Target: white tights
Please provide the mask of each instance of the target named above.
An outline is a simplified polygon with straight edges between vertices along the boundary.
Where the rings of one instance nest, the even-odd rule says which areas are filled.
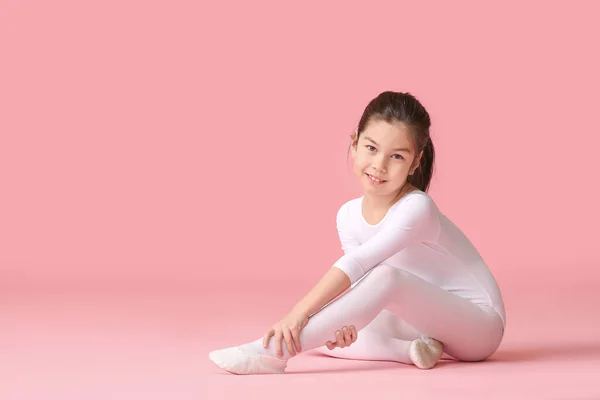
[[[491,307],[478,305],[438,287],[406,271],[382,263],[372,269],[346,293],[330,303],[310,317],[308,324],[302,330],[299,337],[303,352],[312,349],[335,357],[366,360],[386,360],[412,364],[408,355],[409,346],[414,339],[421,337],[435,339],[443,343],[445,354],[455,359],[465,361],[482,361],[494,353],[500,344],[504,331],[501,318]],[[353,324],[358,332],[357,341],[346,348],[327,349],[324,345],[328,340],[335,341],[335,331]],[[272,337],[267,349],[262,348],[262,338],[252,343],[256,349],[260,343],[260,353],[275,356],[275,348]],[[289,353],[283,340],[283,359],[290,359]]]

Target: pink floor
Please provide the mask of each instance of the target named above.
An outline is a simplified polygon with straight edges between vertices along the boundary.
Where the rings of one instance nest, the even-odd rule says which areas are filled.
[[[505,340],[496,354],[485,363],[461,363],[445,362],[428,371],[392,362],[371,362],[336,359],[308,352],[290,361],[287,374],[275,376],[234,376],[218,369],[207,358],[208,351],[256,339],[302,294],[301,284],[291,291],[282,283],[275,285],[253,283],[252,289],[242,289],[240,285],[218,283],[143,285],[74,282],[59,284],[13,284],[3,289],[0,299],[0,399],[304,399],[308,398],[372,399],[600,399],[600,327],[596,284],[583,281],[542,284],[528,291],[516,284],[505,291],[509,322]]]

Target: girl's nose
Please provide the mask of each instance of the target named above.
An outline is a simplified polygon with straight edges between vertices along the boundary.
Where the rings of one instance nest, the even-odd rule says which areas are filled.
[[[384,167],[383,163],[379,162],[380,163],[375,163],[372,167],[372,169],[376,171],[380,171],[384,172],[385,170],[385,165]]]

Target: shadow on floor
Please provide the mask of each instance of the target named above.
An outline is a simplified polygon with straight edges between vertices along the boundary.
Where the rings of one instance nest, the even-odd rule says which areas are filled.
[[[577,361],[589,359],[600,360],[600,342],[583,343],[545,344],[514,348],[500,349],[484,362],[459,362],[451,360],[442,360],[433,369],[445,368],[478,366],[501,363],[521,363],[531,361],[566,360]],[[349,360],[340,358],[340,360],[351,361],[351,363],[345,363],[338,368],[290,371],[285,374],[307,374],[348,373],[352,372],[386,370],[402,368],[415,368],[411,365],[407,365],[391,361],[377,361]],[[311,351],[304,355],[312,357],[336,358],[320,353]],[[361,364],[353,365],[354,361]]]
[[[509,348],[505,349],[501,348],[486,361],[489,362],[515,362],[545,360],[571,360],[600,359],[600,341],[595,342],[569,343],[559,343],[534,345],[525,346],[518,348]]]

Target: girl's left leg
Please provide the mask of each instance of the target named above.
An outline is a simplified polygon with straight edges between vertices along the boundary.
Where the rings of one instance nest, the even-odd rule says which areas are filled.
[[[314,350],[320,353],[333,357],[347,359],[382,361],[394,361],[409,364],[415,364],[411,357],[411,347],[415,340],[421,339],[425,344],[430,343],[427,349],[414,349],[413,356],[418,358],[418,364],[428,364],[427,367],[436,362],[438,354],[437,344],[432,344],[430,339],[404,321],[397,315],[388,310],[384,310],[364,328],[358,332],[358,338],[352,345],[344,348],[335,348],[331,350],[324,346]],[[442,348],[441,360],[456,360],[455,358],[444,353]]]
[[[404,340],[385,335],[372,330],[364,329],[358,332],[358,339],[351,346],[343,348],[336,348],[330,351],[326,346],[315,349],[320,353],[338,358],[360,360],[385,361],[393,361],[408,364],[413,364],[409,354],[410,347],[413,340]]]
[[[358,334],[357,340],[350,346],[343,348],[337,348],[330,350],[325,346],[315,349],[317,352],[337,358],[363,360],[386,361],[394,361],[408,364],[412,364],[409,354],[410,346],[415,339],[421,338],[421,334],[413,327],[408,324],[397,315],[388,310],[382,310],[374,320],[369,323],[366,327],[357,332]]]

